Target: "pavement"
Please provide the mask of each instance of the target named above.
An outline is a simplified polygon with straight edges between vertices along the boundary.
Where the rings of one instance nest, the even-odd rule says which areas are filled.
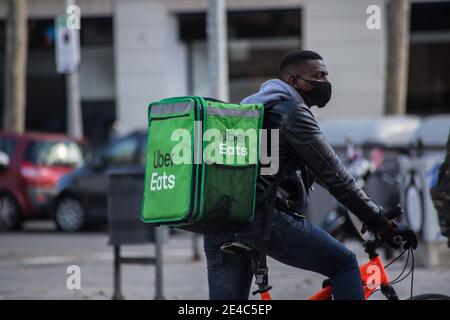
[[[38,222],[27,225],[25,231],[0,233],[0,299],[111,299],[113,292],[113,256],[112,247],[108,245],[108,236],[106,231],[88,232],[69,234],[56,231],[51,222]],[[180,233],[169,238],[163,249],[164,268],[163,272],[164,298],[169,299],[207,299],[208,295],[205,257],[202,248],[202,240],[199,241],[201,255],[198,261],[193,260],[192,238],[190,233]],[[272,295],[273,299],[305,299],[320,289],[324,277],[318,274],[289,267],[269,258],[270,282],[273,286]],[[122,267],[122,293],[126,299],[153,299],[155,295],[155,266],[135,265],[128,265]],[[419,268],[416,267],[414,277],[414,294],[430,292],[450,295],[450,267]],[[123,246],[123,256],[152,256],[155,252],[152,244]],[[80,266],[80,289],[68,289],[67,284],[68,277],[67,268],[72,265]],[[408,298],[410,290],[410,283],[409,279],[395,285],[397,292],[401,298]],[[367,257],[357,242],[346,243],[356,253],[360,263],[366,262]],[[388,270],[389,278],[394,279],[402,270],[405,261],[400,261],[393,264]],[[382,299],[381,294],[375,294],[373,299]]]

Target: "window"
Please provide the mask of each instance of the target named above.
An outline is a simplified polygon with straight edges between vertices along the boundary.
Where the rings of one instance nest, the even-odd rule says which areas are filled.
[[[291,9],[287,10],[271,10],[227,12],[228,29],[229,85],[230,102],[238,103],[245,97],[257,91],[262,83],[268,79],[278,77],[279,61],[286,52],[301,48],[301,9]],[[206,29],[206,15],[202,13],[188,13],[179,15],[179,37],[187,44],[189,69],[189,93],[194,95],[209,96],[208,65],[204,62],[208,60],[205,27]]]
[[[11,156],[14,150],[15,146],[15,141],[12,139],[6,138],[2,137],[4,138],[0,138],[0,151],[4,152],[5,153],[9,156]]]
[[[106,149],[105,156],[106,165],[111,166],[120,166],[125,165],[136,164],[136,155],[139,142],[137,136],[132,136],[117,141],[112,143],[109,148]]]
[[[26,151],[25,158],[29,161],[38,165],[53,166],[60,166],[79,167],[84,164],[84,147],[72,141],[35,141],[29,143]]]
[[[446,2],[416,3],[412,4],[411,21],[410,52],[410,56],[407,109],[408,113],[422,115],[450,112],[450,63],[450,27],[450,3]]]
[[[140,141],[138,153],[138,161],[137,161],[139,165],[145,165],[146,161],[146,157],[147,141],[147,135],[143,135],[140,137]]]

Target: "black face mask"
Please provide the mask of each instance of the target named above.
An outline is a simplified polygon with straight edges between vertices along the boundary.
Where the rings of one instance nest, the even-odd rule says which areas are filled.
[[[331,98],[332,91],[332,87],[331,83],[327,81],[327,82],[315,80],[310,80],[299,77],[306,82],[314,86],[313,90],[307,91],[301,91],[301,96],[311,105],[309,106],[316,105],[320,108],[322,108],[328,103]]]

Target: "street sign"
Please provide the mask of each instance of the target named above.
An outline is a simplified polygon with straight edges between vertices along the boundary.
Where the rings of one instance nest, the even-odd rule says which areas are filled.
[[[75,28],[68,28],[67,19],[67,15],[61,15],[56,17],[55,21],[56,57],[56,64],[58,73],[72,73],[76,71],[79,65],[80,61],[80,51],[79,30]]]

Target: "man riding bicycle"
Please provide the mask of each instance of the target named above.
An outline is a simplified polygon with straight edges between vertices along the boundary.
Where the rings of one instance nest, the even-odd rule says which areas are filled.
[[[278,174],[268,175],[258,174],[257,195],[264,200],[257,204],[254,221],[243,227],[225,232],[205,235],[204,246],[207,260],[209,292],[210,299],[248,299],[253,275],[253,271],[249,257],[245,255],[231,255],[221,251],[221,246],[227,242],[239,241],[281,262],[291,266],[320,273],[329,278],[335,299],[363,299],[363,289],[358,265],[355,255],[343,245],[317,226],[313,224],[302,215],[307,207],[309,190],[314,182],[319,183],[363,222],[366,228],[396,249],[398,245],[393,239],[399,235],[405,240],[404,248],[417,246],[416,235],[408,228],[399,228],[383,216],[382,209],[369,198],[356,184],[324,137],[310,109],[313,106],[324,107],[331,98],[332,87],[328,79],[328,71],[321,56],[313,51],[290,51],[282,59],[280,65],[280,79],[272,79],[263,84],[258,92],[244,99],[241,103],[262,103],[265,107],[263,129],[279,129],[278,153],[280,168]],[[267,234],[270,238],[264,239]]]

